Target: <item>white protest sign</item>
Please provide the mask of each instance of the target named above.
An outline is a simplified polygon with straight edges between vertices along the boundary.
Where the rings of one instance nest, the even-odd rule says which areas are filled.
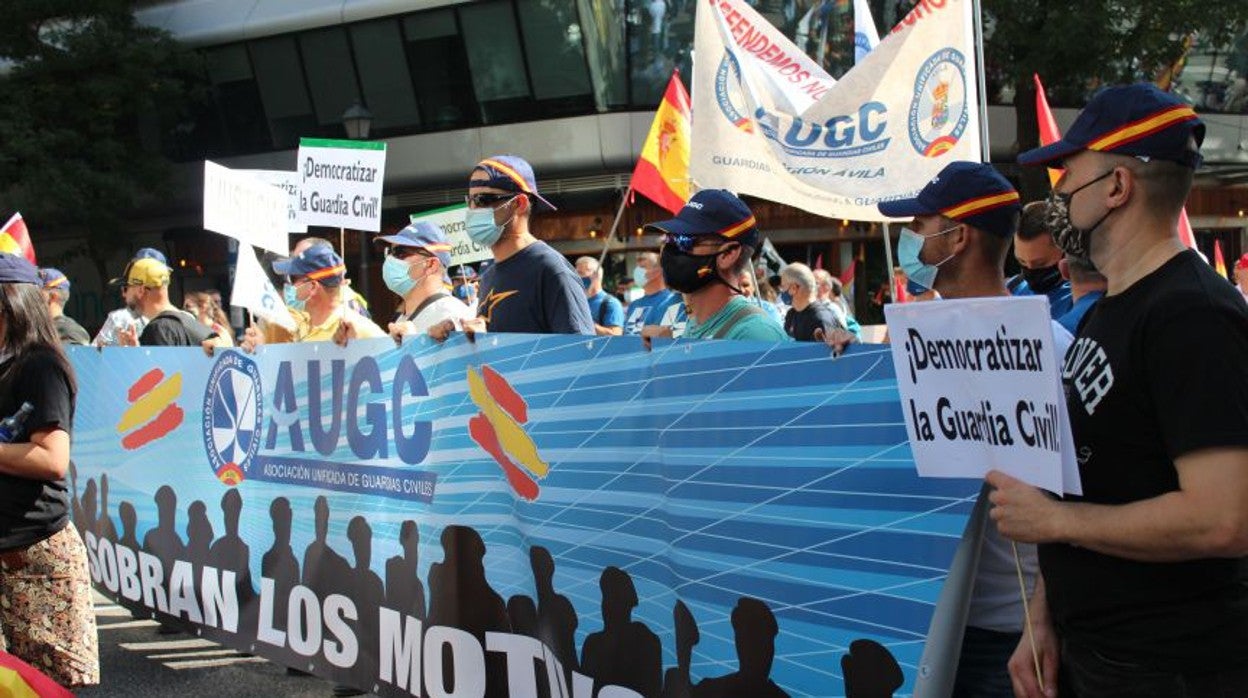
[[[203,228],[235,239],[246,245],[254,245],[282,255],[289,255],[289,243],[287,233],[287,193],[281,189],[243,172],[234,171],[210,161],[205,161],[204,180]]]
[[[381,231],[381,206],[387,144],[380,142],[302,138],[298,152],[297,168],[300,178],[299,221],[304,224],[372,231]]]
[[[981,478],[992,468],[1054,493],[1081,493],[1067,413],[1059,373],[1062,358],[1056,346],[1046,297],[1035,297],[952,300],[888,305],[886,317],[902,407],[916,465],[921,476]]]
[[[238,247],[236,272],[230,300],[232,306],[246,308],[258,317],[294,332],[296,325],[285,304],[281,294],[273,285],[263,270],[250,245],[243,244]]]
[[[297,172],[291,171],[259,170],[238,170],[238,172],[248,174],[269,184],[283,189],[287,194],[287,233],[307,233],[307,226],[299,221],[298,213],[301,176]]]
[[[721,188],[791,205],[823,216],[859,220],[886,220],[875,207],[879,201],[912,197],[948,163],[955,160],[982,161],[971,0],[923,0],[860,62],[837,82],[807,65],[802,52],[743,0],[703,0],[696,5],[690,176],[699,188]]]
[[[410,222],[426,221],[441,228],[452,246],[451,259],[452,266],[473,263],[493,258],[491,248],[479,245],[471,240],[466,231],[464,217],[467,204],[454,205],[410,216]]]

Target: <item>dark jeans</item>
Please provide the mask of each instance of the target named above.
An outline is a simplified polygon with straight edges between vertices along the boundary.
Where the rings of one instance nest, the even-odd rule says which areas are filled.
[[[1006,664],[1021,640],[1021,635],[1017,633],[1005,633],[967,626],[965,632],[953,690],[951,698],[1013,698],[1014,693]]]
[[[1241,698],[1248,694],[1248,664],[1214,674],[1188,675],[1160,671],[1132,661],[1108,657],[1094,650],[1065,641],[1062,645],[1058,694],[1064,698]]]

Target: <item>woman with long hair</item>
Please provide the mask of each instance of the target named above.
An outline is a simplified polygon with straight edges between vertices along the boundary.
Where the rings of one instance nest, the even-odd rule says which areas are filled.
[[[8,651],[69,688],[99,683],[98,642],[85,547],[75,528],[69,525],[70,505],[66,479],[70,457],[70,437],[76,397],[76,380],[42,296],[36,268],[20,256],[0,253],[0,540],[0,622]]]
[[[196,291],[198,292],[187,292],[184,297],[183,309],[195,316],[199,322],[215,331],[224,346],[233,346],[232,336],[233,332],[228,317],[221,306],[217,298],[210,292]]]

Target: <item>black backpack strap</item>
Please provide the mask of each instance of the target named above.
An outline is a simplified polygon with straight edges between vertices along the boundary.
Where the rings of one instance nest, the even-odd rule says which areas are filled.
[[[714,339],[723,339],[731,330],[734,326],[744,319],[751,316],[762,314],[765,312],[762,308],[756,305],[751,302],[738,310],[709,338]]]
[[[414,320],[422,311],[435,302],[443,298],[448,298],[452,296],[443,292],[439,292],[428,297],[417,306],[414,311],[405,317],[399,316],[403,319],[410,321]]]

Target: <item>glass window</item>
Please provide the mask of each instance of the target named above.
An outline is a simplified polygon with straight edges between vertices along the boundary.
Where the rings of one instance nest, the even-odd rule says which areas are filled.
[[[521,22],[524,48],[533,88],[533,95],[541,104],[543,115],[553,116],[568,113],[584,113],[593,109],[593,101],[585,50],[583,32],[575,6],[571,3],[551,3],[546,0],[518,0],[517,7]]]
[[[624,15],[617,10],[614,0],[577,0],[581,22],[580,30],[583,36],[593,81],[596,105],[599,111],[628,106],[627,64],[625,50],[626,25]]]
[[[693,22],[696,3],[676,0],[628,0],[627,26],[629,55],[632,59],[630,68],[631,101],[634,108],[653,109],[658,104],[674,69],[679,69],[687,83],[691,68],[691,52],[693,40]]]
[[[271,140],[258,87],[245,46],[240,44],[207,49],[204,55],[209,80],[213,86],[215,104],[196,116],[196,130],[210,127],[215,121],[223,131],[220,141],[229,152],[254,152],[269,149]]]
[[[459,11],[474,89],[484,122],[488,124],[522,120],[535,117],[524,59],[516,26],[516,20],[511,3],[499,1],[460,6]]]
[[[342,116],[345,111],[360,99],[354,66],[345,30],[341,26],[299,35],[299,43],[317,122],[323,128],[321,135],[339,137],[343,136]]]
[[[301,65],[294,38],[287,36],[256,41],[250,44],[250,51],[262,101],[270,126],[273,148],[289,148],[297,146],[300,136],[317,133],[316,123],[305,84]]]
[[[403,43],[397,20],[389,19],[350,26],[351,40],[363,89],[364,103],[373,114],[372,130],[383,133],[391,129],[411,128],[420,126],[420,118],[410,72],[403,53]]]
[[[444,130],[472,126],[480,123],[480,114],[472,91],[466,88],[471,82],[465,46],[457,25],[454,11],[448,9],[420,13],[402,19],[408,67],[415,84],[421,120],[429,130]]]

